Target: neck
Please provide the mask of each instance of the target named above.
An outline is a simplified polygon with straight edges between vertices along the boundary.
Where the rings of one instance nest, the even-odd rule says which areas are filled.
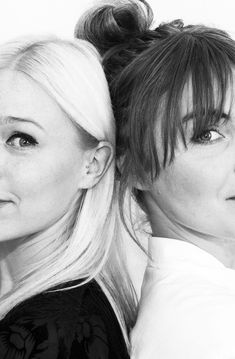
[[[43,231],[31,235],[26,237],[0,243],[0,271],[1,279],[0,296],[13,289],[16,283],[18,283],[35,271],[41,267],[59,251],[63,251],[66,241],[66,239],[70,233],[73,220],[72,219],[71,213],[67,213],[48,228]]]
[[[164,237],[176,239],[185,241],[193,244],[204,250],[212,255],[216,258],[227,267],[230,268],[235,269],[235,238],[226,238],[218,237],[214,235],[197,231],[173,220],[167,216],[167,214],[162,211],[157,207],[149,207],[148,205],[147,209],[150,214],[149,219],[152,231],[152,235],[158,237]]]

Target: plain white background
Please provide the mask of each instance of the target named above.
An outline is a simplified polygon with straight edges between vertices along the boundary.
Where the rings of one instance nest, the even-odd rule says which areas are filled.
[[[81,13],[99,0],[0,0],[0,43],[20,35],[33,34],[55,34],[62,37],[72,37],[75,24]],[[157,0],[148,0],[155,12],[156,25],[164,21],[168,21],[179,18],[184,20],[185,24],[192,23],[202,23],[209,25],[216,26],[230,32],[233,37],[235,37],[235,0]]]

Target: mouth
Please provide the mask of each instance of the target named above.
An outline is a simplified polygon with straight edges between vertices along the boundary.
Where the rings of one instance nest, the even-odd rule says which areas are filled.
[[[8,192],[2,191],[0,191],[0,204],[3,205],[9,203],[16,203],[18,202],[18,198],[13,194],[7,191]]]
[[[6,198],[8,199],[4,198],[0,198],[0,207],[1,207],[7,204],[12,203],[13,203],[13,202],[11,198]]]
[[[2,206],[6,204],[10,203],[13,201],[3,200],[0,199],[0,206]]]

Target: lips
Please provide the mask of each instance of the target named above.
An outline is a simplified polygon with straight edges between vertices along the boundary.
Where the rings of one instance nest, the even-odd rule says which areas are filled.
[[[0,201],[0,205],[4,205],[5,204],[10,203],[13,201],[1,200]]]
[[[11,202],[13,203],[18,202],[18,200],[16,196],[10,192],[6,191],[7,192],[3,191],[0,190],[0,203],[7,203]]]
[[[19,205],[20,201],[20,199],[14,194],[10,192],[6,191],[1,191],[0,189],[0,206],[1,208],[8,204]]]
[[[9,203],[10,204],[13,202],[1,201],[0,201],[0,209],[3,209],[9,207]]]

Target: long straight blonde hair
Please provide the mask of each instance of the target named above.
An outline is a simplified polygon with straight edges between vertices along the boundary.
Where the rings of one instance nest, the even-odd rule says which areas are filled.
[[[122,240],[122,226],[119,217],[116,194],[115,165],[114,160],[104,175],[97,185],[83,192],[82,197],[74,206],[70,221],[60,238],[55,236],[54,241],[60,242],[53,253],[39,263],[34,264],[20,282],[16,284],[12,291],[3,296],[0,303],[0,316],[2,317],[17,304],[25,299],[59,284],[81,278],[83,284],[95,278],[106,294],[114,309],[128,345],[127,329],[133,325],[135,318],[135,297],[132,285],[126,269]],[[115,126],[107,83],[105,77],[98,54],[92,45],[83,40],[63,40],[52,37],[48,38],[23,38],[0,46],[0,70],[7,69],[23,73],[38,83],[58,104],[76,126],[86,141],[92,143],[104,140],[110,142],[115,148]]]

